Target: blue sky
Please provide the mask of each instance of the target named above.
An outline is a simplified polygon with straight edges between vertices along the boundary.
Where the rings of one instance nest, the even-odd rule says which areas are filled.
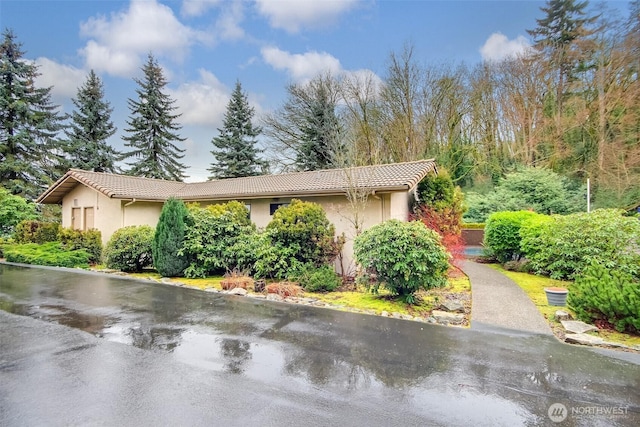
[[[134,77],[140,77],[140,68],[150,51],[156,56],[170,82],[167,91],[175,100],[181,114],[182,136],[187,138],[183,146],[187,151],[183,162],[189,166],[190,181],[206,180],[208,167],[212,160],[210,140],[217,134],[234,82],[239,79],[258,115],[275,109],[285,100],[287,83],[306,81],[324,70],[334,74],[371,73],[383,79],[390,51],[400,52],[405,42],[413,43],[416,60],[423,65],[474,63],[489,59],[497,60],[526,48],[531,42],[526,30],[534,28],[545,3],[540,1],[320,0],[135,0],[128,1],[73,0],[0,0],[0,27],[13,29],[26,52],[25,56],[38,64],[42,75],[37,83],[52,87],[53,100],[66,112],[71,112],[71,101],[91,68],[104,80],[106,97],[114,109],[112,118],[119,132],[111,141],[118,150],[123,148],[121,137],[129,112],[125,100],[135,97]],[[609,5],[626,15],[627,1],[611,1]]]

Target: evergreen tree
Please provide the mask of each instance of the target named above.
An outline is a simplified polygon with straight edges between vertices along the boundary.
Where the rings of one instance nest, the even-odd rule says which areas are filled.
[[[180,114],[171,114],[177,108],[173,105],[175,101],[162,92],[167,83],[162,70],[153,56],[149,54],[147,63],[142,67],[144,74],[144,79],[134,79],[139,86],[137,90],[138,100],[128,99],[128,104],[132,114],[127,122],[129,126],[125,131],[129,134],[123,137],[126,146],[133,149],[128,152],[124,153],[121,159],[134,158],[134,163],[126,163],[131,167],[126,173],[143,177],[181,181],[185,178],[184,171],[187,167],[177,160],[184,157],[184,150],[177,147],[174,142],[180,142],[186,140],[175,133],[182,127],[175,123]]]
[[[276,141],[276,149],[280,158],[286,158],[299,170],[316,170],[336,167],[337,161],[336,156],[344,151],[344,131],[336,113],[340,96],[339,83],[330,75],[320,75],[304,85],[293,84],[287,88],[289,96],[280,110],[264,119],[265,127],[265,134]]]
[[[165,202],[157,225],[155,231],[152,247],[153,260],[154,266],[160,275],[167,277],[171,277],[182,276],[184,271],[189,264],[188,258],[184,255],[178,255],[178,253],[183,247],[186,231],[186,220],[188,215],[188,211],[185,205],[181,200],[170,198]]]
[[[594,22],[595,18],[586,16],[587,1],[565,0],[548,0],[546,6],[540,9],[547,14],[544,18],[536,20],[538,25],[536,29],[527,31],[534,39],[534,47],[546,60],[550,67],[556,74],[555,78],[557,114],[561,116],[563,101],[569,84],[576,68],[584,58],[583,51],[580,47],[580,42],[591,34],[587,26]]]
[[[78,89],[77,98],[72,100],[77,110],[72,113],[70,126],[65,132],[68,138],[69,167],[98,172],[117,172],[117,168],[114,163],[120,154],[106,141],[117,132],[110,118],[113,110],[108,102],[104,100],[104,95],[102,82],[92,69],[85,83]]]
[[[261,175],[266,164],[257,157],[261,150],[256,148],[257,142],[256,138],[261,132],[261,128],[253,125],[251,121],[255,110],[249,105],[246,94],[242,93],[242,86],[238,80],[226,110],[222,129],[218,129],[220,135],[212,139],[212,144],[218,149],[211,152],[216,159],[208,170],[212,173],[211,179],[216,179]]]
[[[35,88],[35,79],[39,75],[37,66],[23,58],[24,53],[13,32],[7,29],[3,34],[3,40],[0,46],[0,184],[11,193],[33,199],[60,174],[64,151],[64,145],[56,137],[62,126],[61,122],[63,118],[58,111],[58,106],[51,103],[50,88]]]

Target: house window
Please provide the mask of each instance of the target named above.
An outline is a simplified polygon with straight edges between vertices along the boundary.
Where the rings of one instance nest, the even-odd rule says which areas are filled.
[[[275,212],[279,207],[283,206],[287,206],[290,204],[288,203],[271,203],[270,206],[270,215],[273,216]]]

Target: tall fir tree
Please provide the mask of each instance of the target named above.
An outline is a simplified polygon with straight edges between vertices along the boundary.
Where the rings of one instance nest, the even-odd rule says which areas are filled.
[[[128,135],[123,137],[126,146],[133,149],[124,153],[121,159],[133,158],[135,162],[127,163],[131,167],[126,173],[130,175],[169,180],[182,181],[185,177],[184,171],[187,167],[178,160],[183,158],[185,150],[177,147],[174,143],[185,141],[177,133],[182,127],[175,122],[181,115],[172,113],[178,108],[174,106],[175,101],[163,92],[167,82],[159,65],[153,55],[149,54],[147,62],[142,68],[144,75],[144,79],[134,79],[139,86],[136,92],[138,96],[138,100],[128,99],[131,115],[127,123],[129,127],[125,129]]]
[[[71,100],[77,109],[70,115],[71,123],[65,132],[68,139],[69,167],[92,171],[114,173],[118,171],[115,163],[120,154],[108,143],[108,139],[115,134],[116,129],[111,119],[111,114],[113,110],[108,102],[104,100],[104,91],[101,79],[91,70],[85,82],[78,90],[76,98]]]
[[[586,8],[589,1],[563,0],[547,0],[546,6],[540,8],[547,16],[536,20],[538,25],[534,30],[527,30],[530,35],[534,37],[534,48],[539,52],[549,65],[551,70],[555,73],[554,81],[555,85],[556,111],[558,115],[562,115],[563,103],[569,85],[579,64],[584,60],[584,49],[580,47],[580,42],[585,40],[592,32],[588,30],[587,26],[595,21],[595,17],[587,16]]]
[[[257,137],[261,132],[261,128],[252,124],[254,109],[250,106],[246,95],[242,90],[241,84],[238,80],[226,110],[224,118],[223,127],[219,130],[219,136],[213,138],[212,144],[217,148],[210,152],[216,157],[209,170],[211,174],[210,179],[218,179],[261,175],[267,164],[258,157],[261,151],[257,147]]]
[[[3,40],[0,46],[0,185],[12,193],[33,199],[62,172],[65,146],[57,137],[58,133],[62,128],[63,116],[58,112],[59,107],[51,102],[51,87],[39,88],[35,86],[35,80],[39,75],[37,66],[31,62],[24,59],[24,52],[13,31],[8,29],[3,32]]]

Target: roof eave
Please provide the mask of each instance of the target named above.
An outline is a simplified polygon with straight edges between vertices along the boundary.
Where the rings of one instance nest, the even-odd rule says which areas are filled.
[[[329,196],[347,196],[349,189],[342,189],[340,190],[332,189],[330,190],[299,191],[289,192],[259,193],[243,193],[205,196],[183,197],[179,196],[183,201],[190,202],[199,202],[215,200],[247,200],[273,198],[294,198],[298,197]],[[409,191],[410,185],[400,185],[398,186],[376,187],[362,187],[355,190],[358,191],[364,191],[371,194],[376,193],[383,193],[403,191]]]

